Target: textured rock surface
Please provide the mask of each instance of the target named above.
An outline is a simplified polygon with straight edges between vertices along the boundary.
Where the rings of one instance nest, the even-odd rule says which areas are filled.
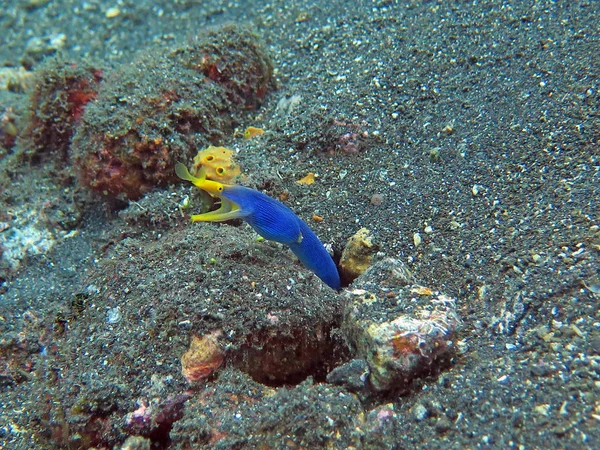
[[[348,282],[351,282],[367,270],[372,261],[373,257],[379,248],[373,241],[373,237],[370,231],[365,228],[361,228],[349,239],[343,251],[339,264],[341,276]]]
[[[230,25],[202,33],[188,45],[176,47],[167,51],[163,49],[140,54],[132,63],[123,65],[107,75],[96,101],[87,108],[82,126],[78,128],[73,140],[72,153],[79,169],[82,184],[109,199],[137,199],[154,187],[176,181],[174,166],[176,161],[190,161],[195,154],[211,142],[221,142],[224,136],[230,134],[245,112],[256,107],[263,99],[271,82],[272,66],[257,36],[244,29]]]
[[[366,360],[370,370],[370,384],[375,391],[406,390],[414,378],[436,372],[447,364],[455,352],[455,347],[452,341],[459,321],[455,308],[455,300],[443,294],[416,284],[403,264],[398,260],[387,258],[373,265],[343,294],[347,300],[342,328],[356,350],[355,357]]]

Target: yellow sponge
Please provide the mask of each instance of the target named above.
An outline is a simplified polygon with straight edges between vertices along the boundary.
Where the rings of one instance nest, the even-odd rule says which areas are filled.
[[[234,152],[224,147],[216,147],[211,145],[207,148],[199,152],[194,158],[192,173],[197,177],[200,167],[204,167],[206,172],[206,178],[214,181],[218,181],[227,184],[231,184],[241,173],[240,167],[233,159]]]

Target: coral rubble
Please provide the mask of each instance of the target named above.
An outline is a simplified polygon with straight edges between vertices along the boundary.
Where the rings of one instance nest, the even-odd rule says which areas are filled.
[[[406,391],[414,378],[437,372],[448,364],[455,352],[454,337],[459,321],[455,306],[455,300],[441,293],[417,285],[400,261],[387,257],[373,266],[354,282],[354,288],[345,292],[346,304],[342,329],[356,351],[355,357],[366,360],[370,371],[370,386],[375,392]]]

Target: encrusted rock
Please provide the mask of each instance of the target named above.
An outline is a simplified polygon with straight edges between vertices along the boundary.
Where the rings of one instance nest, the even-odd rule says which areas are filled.
[[[326,379],[328,383],[343,386],[349,390],[355,392],[363,390],[367,383],[369,373],[369,369],[366,361],[354,359],[334,369],[328,374]]]
[[[224,352],[218,342],[217,337],[213,334],[208,334],[200,338],[193,335],[189,350],[181,356],[182,369],[182,373],[189,383],[206,378],[214,373],[221,365],[224,359]]]
[[[0,90],[6,90],[16,92],[23,92],[32,86],[33,72],[28,71],[22,67],[4,67],[0,69]]]
[[[79,170],[81,183],[111,203],[121,200],[137,200],[157,186],[164,186],[177,180],[174,169],[175,161],[190,161],[198,149],[210,142],[223,141],[224,136],[231,134],[243,114],[261,103],[271,83],[272,64],[257,36],[245,29],[229,25],[202,33],[189,44],[166,51],[148,51],[141,54],[130,64],[124,65],[107,74],[97,99],[86,111],[84,121],[73,138],[72,157]]]
[[[18,137],[28,157],[34,160],[48,153],[53,161],[60,160],[64,165],[67,161],[72,138],[78,125],[80,125],[85,109],[95,100],[103,78],[103,70],[92,66],[83,66],[58,58],[52,58],[40,65],[32,79],[28,81],[33,87],[30,91],[30,113],[26,125]]]
[[[350,238],[343,251],[340,261],[340,269],[343,277],[349,282],[355,279],[367,270],[372,261],[374,255],[379,247],[373,243],[372,235],[369,230],[365,228],[361,228]]]
[[[347,290],[345,294],[347,300],[342,329],[356,350],[355,357],[366,360],[370,370],[370,386],[376,391],[406,390],[412,380],[422,375],[427,375],[446,365],[453,355],[455,348],[452,340],[459,321],[455,308],[455,300],[435,290],[416,284],[408,271],[400,261],[389,258],[377,263],[354,282],[355,289]]]

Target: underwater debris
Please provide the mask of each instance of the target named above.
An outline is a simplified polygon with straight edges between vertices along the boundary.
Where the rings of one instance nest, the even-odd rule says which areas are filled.
[[[359,392],[365,390],[367,383],[369,372],[369,368],[365,360],[354,359],[335,368],[327,375],[326,379],[328,383],[334,384],[339,386],[343,386],[347,389],[353,392]]]
[[[186,380],[190,383],[204,379],[213,374],[223,363],[225,354],[218,341],[216,334],[208,334],[201,337],[193,336],[188,351],[181,356],[182,373]]]
[[[4,67],[0,69],[0,90],[7,90],[13,92],[24,92],[33,85],[33,72],[29,71],[22,67]]]
[[[299,105],[302,100],[302,95],[295,94],[289,97],[283,96],[278,102],[276,108],[276,112],[284,115],[288,115],[292,113],[295,107]]]
[[[342,328],[343,332],[356,350],[355,358],[366,360],[370,370],[369,383],[374,392],[397,391],[404,392],[415,378],[437,372],[449,365],[455,350],[453,339],[459,322],[454,299],[434,290],[417,285],[399,260],[388,258],[375,264],[354,282],[355,289],[345,291],[346,304]]]
[[[372,261],[373,257],[380,247],[373,243],[373,238],[370,231],[365,228],[361,228],[351,237],[343,250],[339,265],[341,274],[347,282],[351,282],[367,270]]]
[[[254,127],[252,126],[248,126],[244,132],[244,138],[246,139],[250,139],[257,136],[264,134],[264,130],[261,128]]]
[[[296,182],[298,184],[310,185],[314,183],[315,181],[315,174],[311,172]]]

